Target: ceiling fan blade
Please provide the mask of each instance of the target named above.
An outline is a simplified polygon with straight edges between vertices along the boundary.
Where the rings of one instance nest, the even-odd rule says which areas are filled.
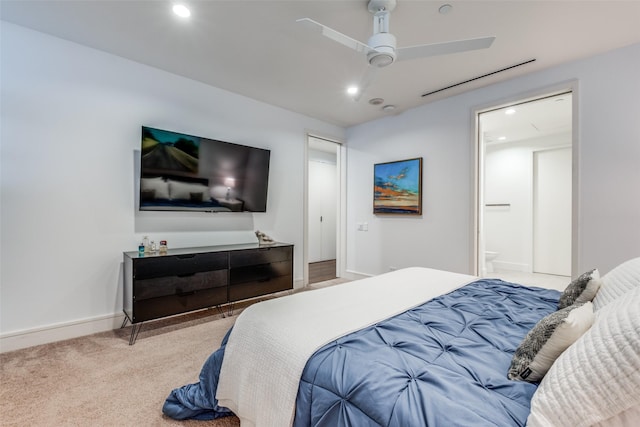
[[[309,18],[302,18],[295,21],[301,23],[312,29],[321,31],[321,34],[337,42],[358,52],[362,52],[367,53],[372,50],[368,45],[343,34],[337,31],[315,21]]]
[[[377,73],[380,68],[378,67],[367,65],[365,72],[360,81],[358,87],[358,91],[353,97],[354,101],[359,101],[362,96],[366,91],[373,81]]]
[[[496,37],[483,37],[480,38],[461,40],[456,41],[422,45],[400,48],[396,49],[397,60],[415,59],[439,55],[443,55],[473,50],[484,49],[490,47]]]

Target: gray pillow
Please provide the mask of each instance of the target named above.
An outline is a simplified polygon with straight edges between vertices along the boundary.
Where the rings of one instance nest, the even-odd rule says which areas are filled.
[[[558,309],[564,308],[576,303],[581,303],[593,300],[597,292],[601,285],[600,275],[598,269],[593,269],[583,274],[571,282],[564,291],[559,300]]]
[[[544,317],[531,329],[515,352],[508,373],[508,379],[532,382],[537,382],[541,380],[552,365],[557,357],[589,329],[593,323],[595,318],[591,301],[572,305],[552,313]]]

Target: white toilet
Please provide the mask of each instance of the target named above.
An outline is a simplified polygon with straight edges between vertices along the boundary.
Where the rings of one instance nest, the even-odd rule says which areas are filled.
[[[493,262],[497,257],[499,254],[498,252],[490,251],[485,251],[485,271],[488,273],[493,273],[494,271]]]

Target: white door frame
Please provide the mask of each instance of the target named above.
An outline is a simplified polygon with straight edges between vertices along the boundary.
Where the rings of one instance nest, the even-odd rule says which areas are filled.
[[[336,230],[337,234],[336,241],[336,277],[344,277],[346,265],[346,155],[347,151],[343,142],[336,138],[324,136],[320,134],[308,131],[305,136],[304,161],[304,186],[303,209],[303,281],[305,288],[309,283],[309,171],[309,138],[311,137],[320,139],[337,144],[338,148],[336,154],[336,167],[338,174],[337,186],[339,193],[337,200]]]
[[[573,278],[578,271],[579,260],[581,256],[581,249],[579,243],[578,227],[579,205],[579,145],[578,108],[579,102],[578,81],[574,80],[564,83],[521,94],[516,96],[473,108],[471,112],[474,125],[471,140],[473,145],[472,150],[474,154],[474,172],[472,176],[474,192],[474,199],[472,221],[472,228],[470,258],[471,274],[480,275],[483,262],[480,258],[483,254],[482,248],[484,244],[483,240],[482,219],[484,202],[483,187],[484,165],[484,148],[481,143],[479,116],[481,113],[546,97],[567,92],[572,93],[572,192],[571,269]]]

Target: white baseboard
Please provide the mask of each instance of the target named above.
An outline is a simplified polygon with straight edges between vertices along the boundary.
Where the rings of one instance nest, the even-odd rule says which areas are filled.
[[[519,263],[494,260],[493,263],[494,269],[514,271],[521,272],[529,273],[532,271],[529,265],[525,263]]]
[[[14,332],[0,334],[0,353],[8,352],[38,345],[80,337],[96,333],[109,331],[120,328],[124,319],[124,314],[113,314],[57,324]],[[356,280],[361,278],[370,277],[370,275],[348,271],[347,275],[349,279]],[[294,289],[298,289],[303,287],[303,282],[301,278],[294,281]]]
[[[124,319],[124,313],[101,316],[57,324],[9,333],[0,334],[0,353],[12,351],[43,344],[90,335],[95,333],[104,332],[120,328]],[[294,282],[294,289],[298,289],[303,287],[303,279],[296,279]]]
[[[0,335],[0,352],[7,352],[34,346],[88,335],[92,334],[116,329],[120,327],[124,319],[124,314],[113,314],[63,323],[3,334]]]
[[[342,277],[352,280],[357,280],[365,278],[371,277],[374,275],[354,271],[352,270],[346,270],[344,276]]]

